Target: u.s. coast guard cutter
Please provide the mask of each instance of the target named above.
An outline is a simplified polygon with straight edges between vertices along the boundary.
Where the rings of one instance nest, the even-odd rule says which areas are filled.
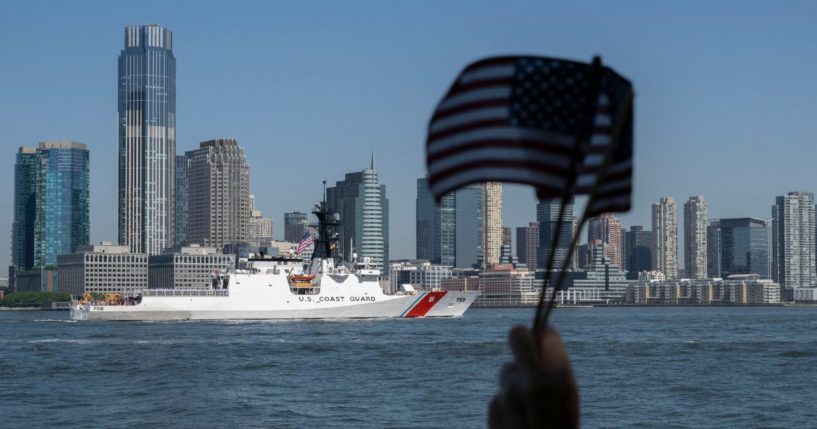
[[[150,289],[137,292],[125,297],[118,296],[100,301],[76,301],[71,304],[70,317],[75,320],[175,320],[198,319],[297,319],[352,318],[452,317],[462,316],[479,294],[475,291],[415,291],[410,288],[390,294],[384,292],[379,283],[380,270],[373,267],[369,258],[341,263],[333,255],[337,242],[338,216],[328,213],[325,201],[316,205],[313,213],[319,218],[318,231],[312,261],[305,261],[295,258],[249,258],[246,269],[238,269],[213,276],[213,287],[206,289]]]

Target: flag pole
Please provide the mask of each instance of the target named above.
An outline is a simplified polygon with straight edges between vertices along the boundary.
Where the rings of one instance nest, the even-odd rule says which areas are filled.
[[[555,302],[556,293],[561,287],[564,276],[564,271],[568,266],[583,225],[584,219],[580,222],[580,226],[575,233],[571,232],[573,238],[567,255],[562,264],[562,268],[548,303],[548,307],[545,312],[545,305],[547,294],[547,288],[551,281],[551,272],[553,268],[555,251],[560,235],[565,209],[573,195],[573,189],[576,181],[577,173],[569,176],[562,193],[558,218],[559,224],[553,238],[544,280],[533,322],[533,334],[535,341],[539,343],[540,335],[551,309]],[[602,62],[601,57],[597,55],[592,59],[591,84],[589,89],[586,109],[582,123],[587,125],[584,130],[591,129],[594,121],[597,101],[601,90]],[[583,155],[582,144],[589,144],[589,139],[592,134],[585,131],[579,131],[576,136],[573,157],[571,161],[571,168],[575,173],[578,168]]]
[[[612,157],[612,153],[624,122],[621,117],[628,114],[628,110],[631,109],[634,95],[631,89],[626,96],[625,103],[618,116],[615,120],[615,128],[611,134],[611,141],[605,151],[597,176],[603,178],[610,163]],[[580,232],[585,223],[590,219],[592,211],[592,205],[598,193],[600,180],[596,179],[590,190],[588,200],[586,205],[576,233],[571,244],[571,253],[577,244]],[[543,324],[546,324],[550,314],[555,306],[556,290],[555,288],[551,296],[543,317]],[[564,263],[558,277],[557,285],[561,286],[561,284],[564,280],[564,275],[568,263]]]

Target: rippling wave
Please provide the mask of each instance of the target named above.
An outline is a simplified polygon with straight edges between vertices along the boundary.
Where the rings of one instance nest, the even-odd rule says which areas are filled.
[[[498,369],[509,357],[505,336],[512,325],[529,323],[532,309],[494,310],[474,309],[460,319],[295,321],[72,322],[60,317],[66,313],[0,312],[0,427],[318,427],[469,428],[485,426],[486,405],[495,391]],[[555,312],[555,321],[569,349],[581,391],[583,424],[587,427],[739,427],[758,426],[813,427],[812,405],[817,401],[817,370],[812,362],[817,356],[817,308],[720,308],[589,308]]]

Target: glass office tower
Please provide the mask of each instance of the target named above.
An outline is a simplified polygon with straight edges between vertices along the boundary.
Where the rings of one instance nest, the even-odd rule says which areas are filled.
[[[132,252],[156,254],[173,245],[175,216],[176,64],[172,49],[172,33],[167,29],[158,25],[125,27],[125,46],[119,56],[118,102],[119,164],[118,225],[120,244],[129,245]]]
[[[428,178],[419,178],[417,182],[416,215],[416,259],[425,259],[435,264],[453,266],[456,261],[456,254],[455,247],[456,243],[455,192],[443,196],[439,204],[436,203],[428,185]]]
[[[341,229],[339,235],[339,243],[340,255],[348,261],[354,252],[360,258],[369,257],[385,276],[388,272],[389,258],[389,202],[386,196],[386,185],[380,184],[373,156],[370,167],[356,173],[347,173],[344,180],[336,182],[335,186],[326,189],[327,203],[330,213],[339,213],[341,222]]]
[[[769,232],[768,225],[765,220],[752,218],[738,218],[734,219],[720,219],[720,255],[722,276],[727,277],[733,274],[758,274],[764,279],[770,277],[769,266],[769,244],[768,240]]]
[[[559,231],[554,253],[554,261],[553,268],[559,270],[567,260],[571,260],[570,247],[573,236],[574,201],[572,200],[566,205],[564,215],[561,222],[559,218],[560,204],[559,199],[540,201],[537,205],[537,221],[539,225],[539,232],[538,269],[547,269],[553,243],[557,238],[557,230]],[[568,267],[572,267],[573,263],[568,262]]]
[[[41,142],[37,148],[21,147],[18,152],[15,168],[15,201],[12,237],[12,263],[17,271],[53,269],[56,264],[58,255],[74,252],[77,246],[89,244],[90,237],[89,198],[89,153],[84,144],[66,141]]]
[[[14,216],[12,228],[12,247],[11,252],[12,266],[19,270],[30,270],[34,265],[34,229],[36,217],[37,192],[37,177],[39,170],[39,161],[36,149],[28,147],[21,147],[17,153],[14,174]]]

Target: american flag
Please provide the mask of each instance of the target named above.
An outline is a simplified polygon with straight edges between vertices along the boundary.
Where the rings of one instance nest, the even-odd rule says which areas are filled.
[[[608,189],[594,184],[603,163],[596,163],[597,157],[584,159],[588,147],[603,157],[610,142],[619,142],[623,133],[611,139],[613,130],[622,128],[615,120],[628,121],[620,113],[623,99],[621,91],[630,88],[630,83],[607,68],[602,69],[600,97],[593,100],[592,79],[597,75],[589,64],[541,57],[495,57],[476,62],[466,67],[437,107],[430,122],[427,143],[427,160],[430,188],[437,199],[454,190],[472,183],[491,181],[523,183],[535,186],[540,199],[559,196],[580,170],[584,175],[580,184],[574,189],[575,193],[588,193],[595,189],[594,195],[600,199]],[[616,167],[617,177],[630,179],[623,168]],[[594,132],[590,127],[599,124],[589,145],[583,141]],[[620,207],[624,205],[599,204],[599,207]],[[587,114],[595,109],[594,119]],[[615,93],[615,98],[609,94],[611,88]],[[630,135],[629,145],[631,154],[632,140]],[[605,141],[600,132],[606,133]]]
[[[607,89],[603,89],[598,98],[593,125],[593,132],[582,163],[579,169],[574,194],[589,194],[587,216],[594,216],[607,212],[625,212],[630,210],[632,185],[632,91],[627,87],[627,92],[619,95],[624,96],[618,119],[612,117],[610,96]],[[603,85],[607,88],[612,85]]]
[[[296,249],[296,255],[300,255],[306,248],[313,244],[314,240],[311,233],[311,229],[306,229],[303,236]]]

